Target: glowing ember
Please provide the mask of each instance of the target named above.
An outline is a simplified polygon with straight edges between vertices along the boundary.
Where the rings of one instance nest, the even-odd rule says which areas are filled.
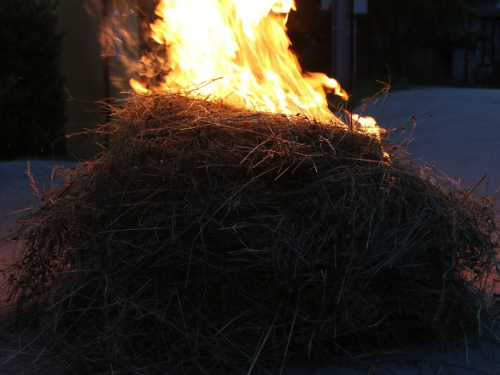
[[[363,117],[359,115],[355,114],[352,114],[352,118],[354,127],[358,129],[374,135],[378,137],[379,139],[380,135],[380,129],[377,124],[376,120],[372,117],[368,116]]]
[[[147,93],[149,87],[159,87],[164,90],[179,90],[196,87],[198,92],[210,98],[219,98],[233,104],[246,107],[252,110],[290,114],[300,113],[319,120],[333,120],[340,122],[328,109],[326,94],[331,92],[345,99],[349,97],[336,80],[321,73],[303,73],[296,57],[290,50],[290,41],[286,33],[286,24],[289,12],[295,9],[295,0],[161,0],[155,12],[159,18],[151,26],[151,37],[158,43],[167,47],[168,58],[161,60],[162,70],[168,72],[158,84],[158,71],[153,70],[143,75],[140,82],[134,79],[130,80],[131,87],[141,93]],[[356,129],[363,130],[380,138],[379,128],[374,121],[368,123],[361,118],[355,117]]]

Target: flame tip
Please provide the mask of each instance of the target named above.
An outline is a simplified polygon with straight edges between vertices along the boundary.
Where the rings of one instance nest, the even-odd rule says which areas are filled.
[[[291,42],[286,33],[286,23],[290,12],[297,10],[296,2],[291,0],[205,0],[160,0],[155,10],[157,18],[150,26],[150,39],[159,44],[160,53],[150,52],[141,57],[141,79],[130,78],[129,85],[137,94],[146,94],[161,90],[166,91],[178,90],[188,93],[195,90],[207,99],[214,100],[218,98],[228,103],[267,113],[280,113],[287,116],[298,116],[325,123],[347,126],[329,110],[326,95],[331,93],[348,102],[350,96],[337,81],[323,73],[303,72],[296,57],[290,49]],[[349,120],[363,131],[375,133],[381,129],[375,122],[352,116]],[[126,16],[137,13],[132,9],[125,8],[118,12],[119,18],[113,22],[126,23]],[[113,35],[112,45],[124,35],[123,31]],[[136,63],[133,71],[138,71]],[[122,62],[130,61],[123,57]],[[116,49],[122,46],[114,44]]]

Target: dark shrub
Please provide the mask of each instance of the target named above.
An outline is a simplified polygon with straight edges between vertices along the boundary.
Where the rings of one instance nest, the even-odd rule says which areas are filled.
[[[2,56],[0,60],[0,158],[11,157],[22,154],[50,154],[52,143],[65,118],[65,100],[59,66],[59,57],[62,47],[63,34],[57,31],[57,16],[56,12],[57,2],[52,0],[22,0],[1,0],[0,5],[0,49]]]

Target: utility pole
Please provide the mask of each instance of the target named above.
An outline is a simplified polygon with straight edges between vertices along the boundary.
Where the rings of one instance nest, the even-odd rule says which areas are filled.
[[[334,77],[344,89],[348,90],[351,88],[353,79],[354,53],[354,34],[353,11],[353,0],[333,0],[331,4],[332,6],[332,72]]]
[[[332,17],[332,72],[333,76],[341,85],[345,89],[349,91],[353,85],[356,62],[357,42],[357,36],[356,27],[357,16],[368,14],[368,0],[322,0],[321,9],[331,9]]]

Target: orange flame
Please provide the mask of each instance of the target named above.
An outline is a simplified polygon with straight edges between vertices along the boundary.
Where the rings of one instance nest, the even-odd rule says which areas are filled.
[[[349,114],[353,128],[358,129],[356,130],[361,131],[373,135],[380,143],[382,135],[386,135],[386,130],[378,126],[377,122],[373,117],[367,116],[361,116],[357,114]],[[386,158],[390,159],[390,155],[383,149],[383,153]]]
[[[150,83],[167,91],[196,87],[198,92],[211,98],[219,98],[233,104],[254,110],[277,113],[292,114],[300,113],[311,118],[343,124],[328,108],[326,94],[331,92],[345,99],[349,97],[336,80],[321,73],[303,73],[296,57],[290,50],[291,43],[286,33],[286,24],[290,10],[296,10],[295,0],[161,0],[155,12],[159,18],[150,26],[152,39],[167,48],[167,58],[160,59],[162,72],[168,72],[158,84],[158,71],[143,72],[141,81],[130,79],[130,86],[139,93],[146,93]],[[366,125],[358,116],[355,120],[360,129],[381,138],[376,123]]]

